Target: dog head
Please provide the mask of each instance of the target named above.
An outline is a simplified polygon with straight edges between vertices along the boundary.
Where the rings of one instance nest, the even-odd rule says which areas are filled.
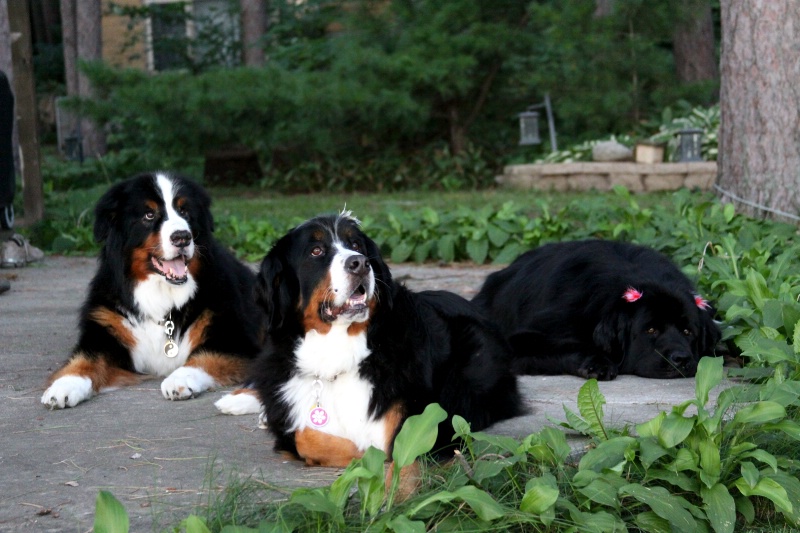
[[[668,290],[662,286],[655,285],[625,289],[594,330],[594,342],[605,351],[618,359],[620,374],[632,374],[650,378],[694,377],[700,357],[713,354],[714,348],[721,337],[720,331],[713,319],[715,309],[698,295]]]
[[[273,331],[292,324],[302,332],[314,330],[325,334],[333,324],[366,324],[374,312],[378,301],[384,306],[391,306],[391,275],[379,252],[378,246],[361,231],[359,222],[348,211],[337,215],[313,218],[296,227],[278,241],[262,261],[259,277],[260,300],[269,317],[270,329]]]
[[[142,174],[112,186],[99,200],[95,209],[94,238],[104,244],[104,258],[110,262],[120,261],[124,263],[118,271],[128,273],[132,279],[141,282],[154,276],[171,285],[184,285],[196,271],[196,257],[198,250],[213,231],[213,222],[210,210],[210,198],[200,186],[190,180],[167,173],[159,172]]]

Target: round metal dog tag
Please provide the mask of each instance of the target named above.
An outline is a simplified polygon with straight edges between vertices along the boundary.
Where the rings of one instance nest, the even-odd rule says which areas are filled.
[[[164,348],[164,352],[167,357],[172,358],[177,357],[179,349],[177,344],[170,340],[165,343]]]
[[[320,428],[325,426],[328,422],[329,418],[327,413],[325,409],[320,407],[314,407],[310,412],[309,416],[309,420],[312,426]]]

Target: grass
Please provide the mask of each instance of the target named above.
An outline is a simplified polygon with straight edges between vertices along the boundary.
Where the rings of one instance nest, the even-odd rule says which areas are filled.
[[[294,220],[303,220],[319,214],[337,212],[345,208],[350,209],[359,218],[377,218],[391,209],[414,209],[429,207],[437,211],[443,211],[458,206],[476,209],[489,205],[498,208],[510,200],[519,205],[530,206],[532,211],[537,211],[537,204],[544,201],[555,210],[574,201],[594,199],[601,195],[607,198],[611,205],[624,205],[626,200],[612,193],[584,192],[565,193],[524,190],[494,189],[471,191],[410,191],[383,193],[334,193],[322,192],[311,195],[280,195],[261,190],[249,189],[215,188],[210,190],[213,201],[212,209],[215,215],[236,216],[242,219],[256,220],[262,218],[287,222]],[[671,202],[671,194],[660,192],[637,195],[637,201],[644,207]]]

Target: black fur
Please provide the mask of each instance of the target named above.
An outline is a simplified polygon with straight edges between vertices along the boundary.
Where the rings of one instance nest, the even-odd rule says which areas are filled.
[[[515,352],[514,371],[523,374],[571,374],[586,378],[613,379],[620,373],[652,378],[669,378],[693,376],[700,357],[713,354],[720,337],[720,330],[713,320],[714,308],[701,309],[695,302],[696,289],[687,277],[665,256],[649,248],[620,242],[592,240],[549,244],[523,254],[506,268],[489,276],[474,301],[488,317],[499,325]],[[644,294],[638,301],[628,302],[622,296],[630,286]]]
[[[498,421],[521,414],[522,410],[515,377],[509,371],[509,353],[503,340],[466,300],[457,295],[441,291],[413,292],[394,281],[374,242],[362,233],[354,219],[330,216],[315,218],[296,228],[278,241],[263,260],[259,277],[263,305],[267,312],[271,326],[265,351],[258,363],[253,382],[265,407],[269,428],[276,436],[276,449],[297,454],[294,433],[288,430],[289,406],[281,396],[280,389],[297,372],[294,348],[305,333],[299,302],[308,301],[309,288],[316,287],[329,268],[330,262],[312,260],[308,250],[315,245],[319,228],[333,228],[367,258],[376,278],[377,304],[369,318],[367,345],[371,353],[359,364],[358,375],[373,385],[368,414],[379,420],[395,405],[401,405],[405,417],[421,413],[429,403],[438,402],[450,415],[459,414],[471,423],[473,430],[480,430]],[[453,429],[449,419],[440,425],[436,449],[452,448]]]

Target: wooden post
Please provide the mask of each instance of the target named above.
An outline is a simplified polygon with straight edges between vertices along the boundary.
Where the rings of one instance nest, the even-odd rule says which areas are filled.
[[[30,225],[42,220],[44,211],[43,191],[40,161],[40,149],[37,124],[37,110],[32,58],[31,28],[29,14],[29,0],[13,0],[8,3],[8,15],[11,32],[17,32],[22,36],[12,44],[13,75],[13,85],[16,103],[15,110],[19,139],[23,196],[24,218],[17,221],[21,225]]]

